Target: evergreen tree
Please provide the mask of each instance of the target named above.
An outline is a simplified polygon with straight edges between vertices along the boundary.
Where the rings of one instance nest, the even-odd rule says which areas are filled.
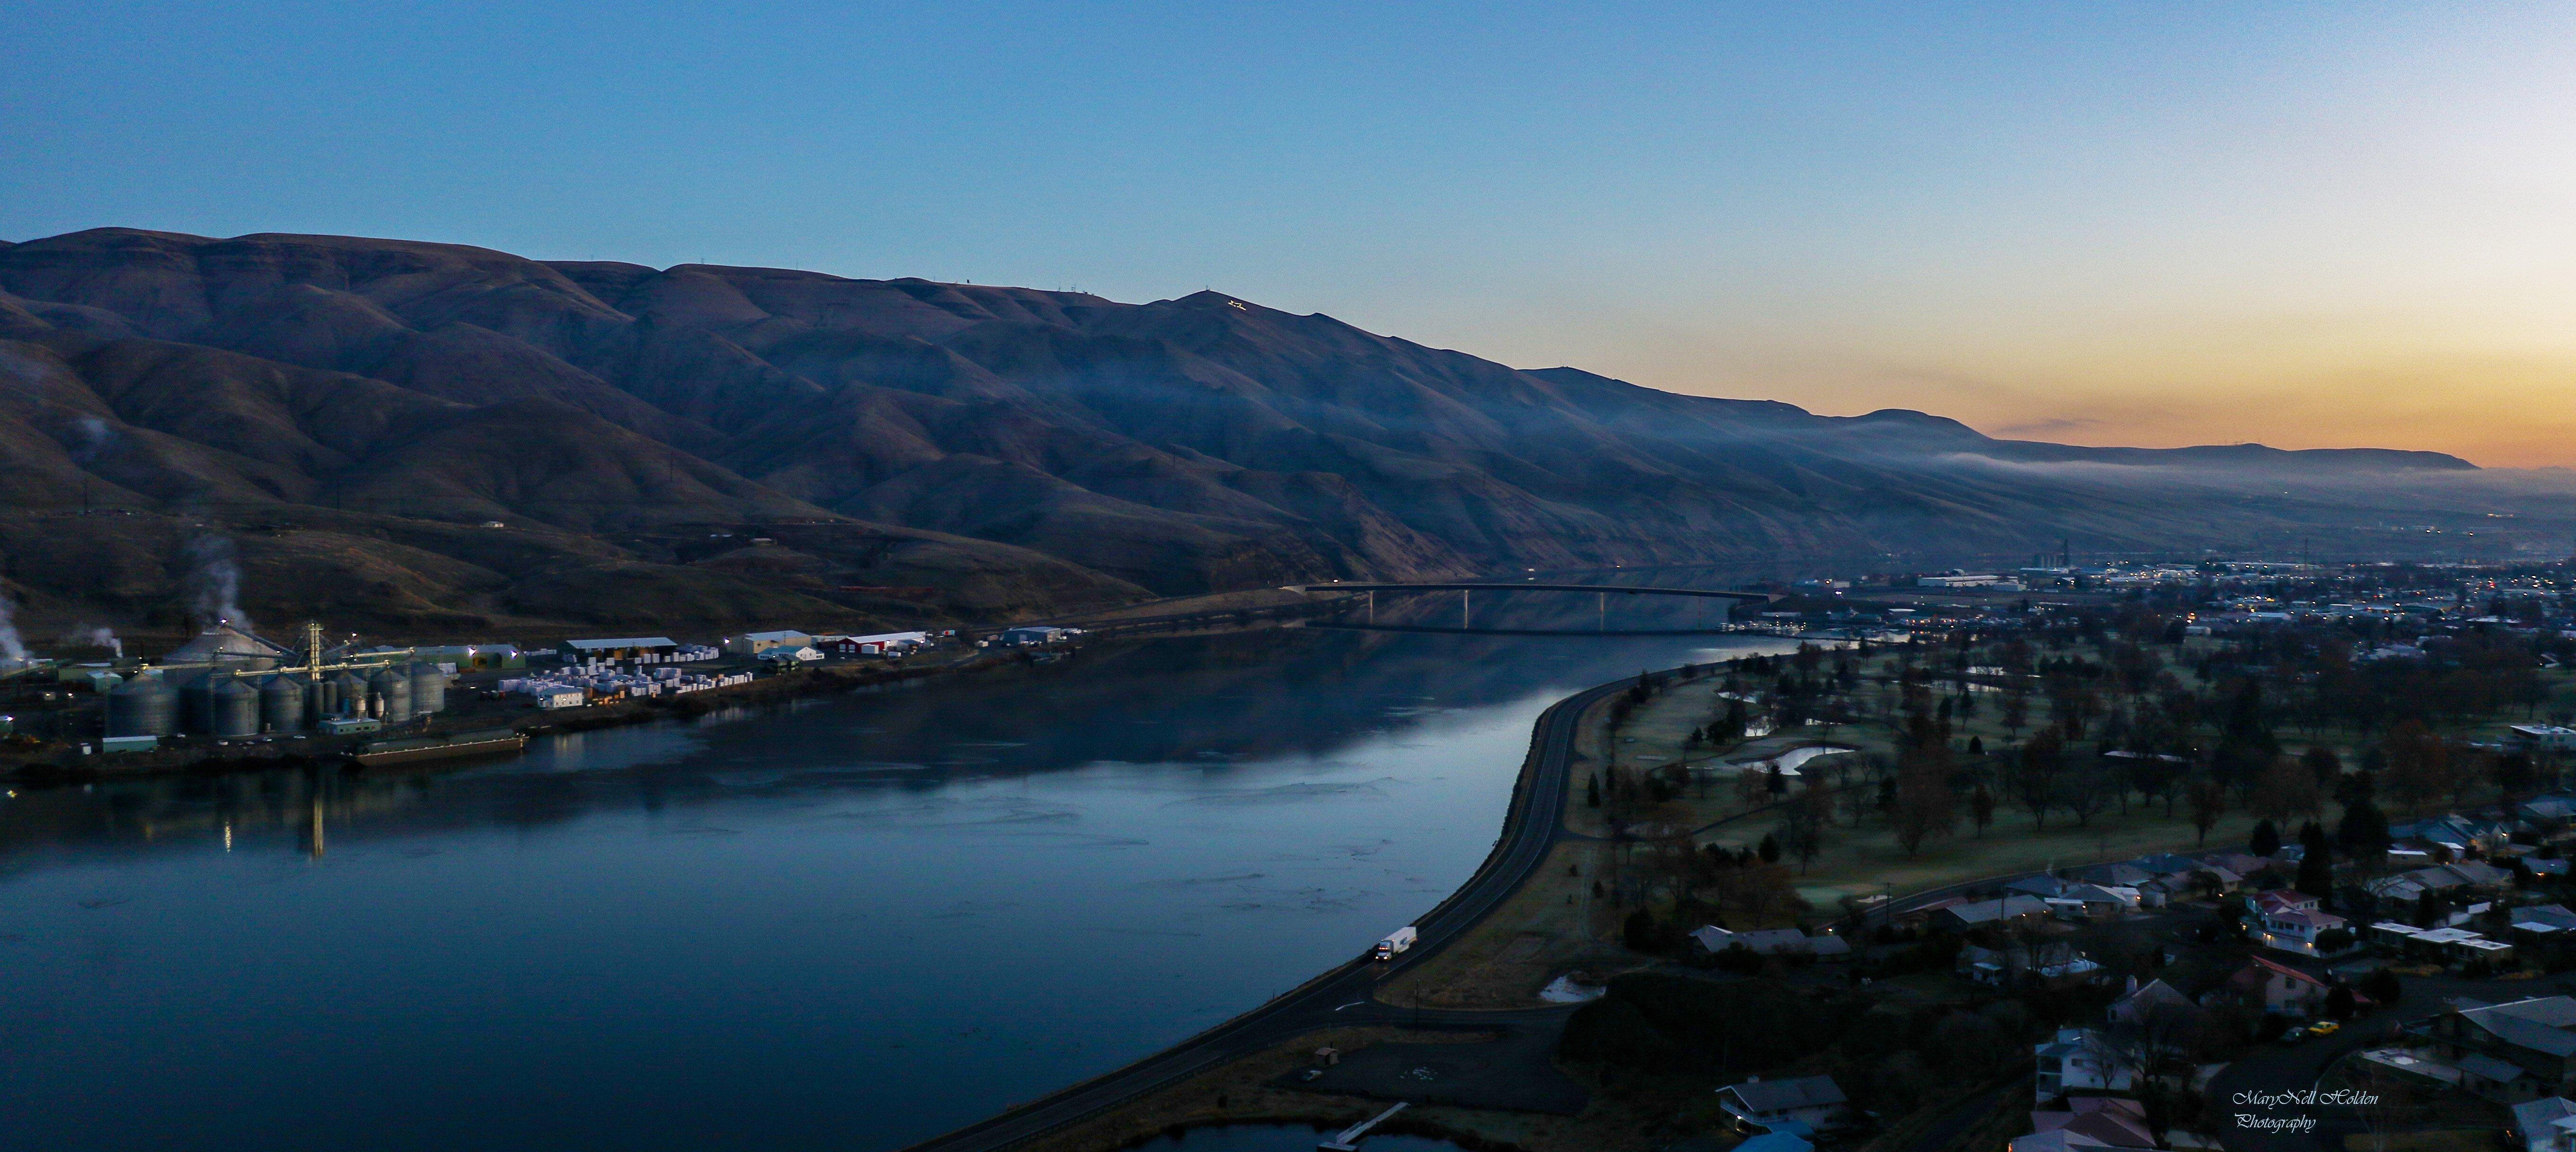
[[[1782,848],[1775,836],[1767,833],[1760,842],[1757,851],[1760,860],[1766,864],[1777,864],[1782,855]]]
[[[2339,757],[2331,748],[2319,745],[2308,748],[2301,758],[2301,764],[2308,768],[2320,786],[2334,786],[2342,776],[2342,766]]]
[[[1656,943],[1656,922],[1649,910],[1640,906],[1630,914],[1623,923],[1623,941],[1631,951],[1646,952],[1653,951]]]
[[[2299,863],[2294,887],[2300,892],[2323,899],[2332,895],[2332,853],[2320,843],[2307,849]]]
[[[2390,844],[2388,820],[2366,795],[2346,805],[2337,833],[2337,841],[2349,856],[2371,856],[2386,852]]]
[[[2265,819],[2258,822],[2252,830],[2249,843],[2251,852],[2256,856],[2269,857],[2280,851],[2281,841],[2277,829],[2271,820]]]

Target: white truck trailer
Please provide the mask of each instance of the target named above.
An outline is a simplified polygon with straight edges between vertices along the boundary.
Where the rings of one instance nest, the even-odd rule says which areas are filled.
[[[1372,956],[1375,961],[1386,961],[1408,950],[1416,940],[1418,934],[1415,926],[1406,926],[1395,931],[1375,945]]]

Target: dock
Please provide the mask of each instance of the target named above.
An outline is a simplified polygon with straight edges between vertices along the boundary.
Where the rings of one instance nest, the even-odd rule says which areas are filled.
[[[438,736],[374,741],[360,746],[349,754],[351,760],[362,766],[369,767],[476,756],[516,753],[524,749],[527,739],[524,734],[510,729],[491,729]]]

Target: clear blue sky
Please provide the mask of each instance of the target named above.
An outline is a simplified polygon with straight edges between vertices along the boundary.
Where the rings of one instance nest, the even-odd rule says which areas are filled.
[[[2576,463],[2576,8],[2472,5],[1240,5],[171,5],[17,0],[0,43],[0,239],[114,224],[202,233],[333,232],[466,242],[542,257],[757,264],[1082,289],[1143,301],[1207,287],[1529,367],[1569,363],[1674,390],[1778,398],[1837,413],[1894,405],[1948,412],[1994,431],[2096,442],[2373,443],[2451,449],[2494,463]]]

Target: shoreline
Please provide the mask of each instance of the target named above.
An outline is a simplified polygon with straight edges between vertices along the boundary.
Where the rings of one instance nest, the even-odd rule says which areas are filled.
[[[955,664],[891,669],[849,666],[813,668],[756,679],[749,683],[675,696],[584,707],[575,715],[558,717],[544,712],[514,718],[469,716],[454,726],[361,737],[307,736],[292,749],[279,742],[208,747],[185,745],[149,753],[96,754],[70,762],[33,760],[0,771],[0,778],[32,785],[79,783],[186,775],[217,775],[297,768],[340,767],[354,771],[431,771],[446,761],[432,758],[413,764],[362,765],[354,758],[372,743],[505,730],[526,738],[618,728],[700,716],[725,708],[755,706],[813,697],[883,690],[941,677],[987,671],[1017,663],[1013,659],[979,653]]]
[[[0,781],[37,786],[190,775],[202,776],[327,767],[372,771],[433,771],[443,760],[431,759],[408,765],[359,766],[352,757],[373,742],[506,729],[528,738],[591,731],[701,716],[718,710],[840,694],[886,690],[944,677],[988,672],[1021,665],[1023,650],[964,649],[964,656],[951,662],[892,668],[871,665],[829,664],[761,677],[747,683],[681,695],[582,707],[571,717],[547,713],[462,717],[456,725],[342,738],[306,732],[291,741],[274,738],[209,747],[201,734],[150,752],[78,755],[58,743],[48,757],[0,767]],[[1083,625],[1086,640],[1225,635],[1304,626],[1309,618],[1340,609],[1330,601],[1151,616]],[[1071,658],[1080,648],[1052,650]]]
[[[1284,1046],[1333,1027],[1498,1027],[1539,1017],[1571,1015],[1575,1005],[1532,1012],[1401,1009],[1380,1003],[1371,996],[1377,983],[1433,961],[1495,913],[1526,885],[1564,834],[1563,816],[1576,740],[1590,709],[1636,682],[1624,678],[1581,690],[1553,703],[1539,715],[1494,847],[1466,881],[1415,921],[1425,929],[1422,942],[1381,972],[1364,955],[1346,961],[1263,1003],[1147,1057],[1075,1083],[971,1124],[904,1147],[902,1152],[991,1152],[1040,1144],[1087,1125],[1113,1123],[1121,1111],[1280,1052]],[[1222,1115],[1180,1124],[1181,1130],[1233,1123],[1341,1123],[1353,1100],[1318,1096],[1314,1108],[1244,1120]],[[1123,1136],[1106,1133],[1100,1147],[1123,1147],[1169,1133],[1170,1124]],[[1440,1135],[1468,1147],[1515,1147],[1443,1125]],[[1354,997],[1367,1002],[1357,1013],[1339,1014],[1356,1003],[1331,1003]]]

